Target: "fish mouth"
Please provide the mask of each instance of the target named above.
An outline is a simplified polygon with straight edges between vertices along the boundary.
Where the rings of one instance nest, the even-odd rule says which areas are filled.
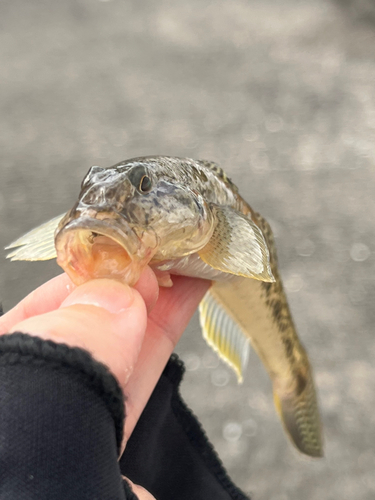
[[[75,284],[79,285],[89,280],[99,278],[106,278],[117,279],[132,286],[137,282],[143,269],[148,263],[156,251],[158,244],[156,236],[151,232],[140,231],[135,228],[131,228],[127,221],[113,218],[113,214],[106,219],[104,214],[100,214],[101,218],[79,217],[67,223],[57,230],[55,237],[55,243],[57,254],[57,262],[69,276]]]

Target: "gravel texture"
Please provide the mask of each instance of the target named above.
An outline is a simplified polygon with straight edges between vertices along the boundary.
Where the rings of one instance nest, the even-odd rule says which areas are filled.
[[[0,248],[31,228],[68,209],[75,200],[82,177],[91,165],[106,166],[137,155],[162,154],[212,159],[223,165],[250,204],[270,220],[277,237],[281,267],[295,320],[315,370],[325,428],[326,458],[316,461],[302,458],[285,438],[273,407],[270,383],[258,359],[253,353],[243,386],[237,386],[234,375],[215,356],[201,339],[196,317],[177,349],[188,365],[183,394],[200,419],[234,480],[256,500],[373,500],[375,496],[375,368],[374,309],[375,243],[374,232],[375,198],[375,26],[371,19],[375,10],[372,1],[352,2],[280,0],[183,1],[67,0],[59,2],[1,0],[0,11]],[[9,263],[0,252],[0,297],[6,310],[35,287],[60,271],[54,263]]]

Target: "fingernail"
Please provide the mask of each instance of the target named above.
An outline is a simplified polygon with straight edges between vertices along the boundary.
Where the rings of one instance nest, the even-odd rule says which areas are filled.
[[[91,305],[103,308],[114,314],[119,314],[131,306],[134,300],[134,291],[127,285],[115,280],[105,279],[96,279],[79,286],[64,300],[60,307],[66,307],[79,304],[86,305]]]

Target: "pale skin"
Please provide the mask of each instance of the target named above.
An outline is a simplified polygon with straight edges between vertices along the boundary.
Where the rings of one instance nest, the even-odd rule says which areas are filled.
[[[132,288],[118,281],[106,279],[92,280],[76,288],[66,274],[58,276],[35,290],[0,319],[0,335],[18,331],[75,347],[80,347],[90,352],[94,358],[107,366],[118,381],[126,397],[126,419],[124,431],[123,450],[172,352],[203,296],[211,283],[201,279],[174,276],[172,288],[159,288],[153,271],[147,266],[136,285]],[[151,494],[138,485],[133,485],[133,490],[140,500],[155,500]]]

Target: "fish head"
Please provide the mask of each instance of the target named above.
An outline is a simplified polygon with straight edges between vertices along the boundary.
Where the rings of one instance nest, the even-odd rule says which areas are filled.
[[[212,234],[214,227],[213,217],[208,205],[194,186],[188,186],[179,178],[174,169],[167,168],[156,158],[152,159],[143,158],[123,162],[108,168],[92,167],[82,182],[80,195],[77,202],[61,221],[55,233],[55,243],[58,263],[77,285],[94,278],[115,277],[131,285],[136,283],[143,269],[148,263],[177,258],[193,253],[205,246]]]

